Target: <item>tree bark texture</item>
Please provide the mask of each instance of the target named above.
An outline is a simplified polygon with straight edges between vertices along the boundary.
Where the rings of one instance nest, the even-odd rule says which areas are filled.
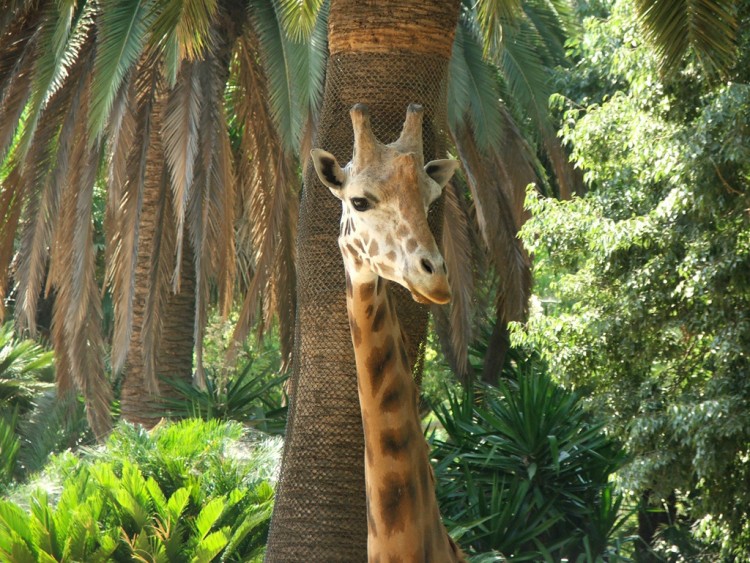
[[[346,309],[344,269],[337,244],[341,204],[317,179],[312,165],[306,168],[298,231],[298,307],[295,344],[293,386],[284,452],[266,558],[267,562],[351,562],[366,561],[366,519],[362,425],[358,401],[354,357]],[[442,2],[332,0],[329,19],[329,57],[323,106],[315,146],[332,152],[343,166],[351,157],[353,138],[349,110],[356,102],[369,105],[374,133],[387,144],[398,138],[409,102],[421,103],[425,108],[424,137],[425,161],[444,156],[446,77],[460,3],[456,0]],[[416,361],[426,331],[427,309],[413,302],[406,292],[396,292],[401,295],[398,309],[410,342],[412,361]],[[436,231],[442,221],[442,207],[436,204],[431,211],[431,223]]]
[[[132,329],[121,392],[121,410],[122,418],[132,423],[139,423],[148,428],[153,427],[161,417],[158,399],[146,384],[142,333],[148,293],[151,285],[150,274],[151,255],[154,249],[159,206],[158,201],[160,195],[158,189],[146,189],[141,216],[138,256],[136,266]],[[155,366],[157,376],[182,379],[188,382],[192,382],[193,366],[195,302],[195,270],[192,247],[187,236],[184,243],[181,267],[181,285],[179,294],[169,293],[161,316],[162,324]],[[171,387],[159,379],[159,391],[162,396],[175,393]]]

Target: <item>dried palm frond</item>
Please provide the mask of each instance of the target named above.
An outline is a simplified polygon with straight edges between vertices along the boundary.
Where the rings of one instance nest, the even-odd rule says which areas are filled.
[[[9,269],[12,256],[14,239],[21,213],[24,183],[18,165],[14,165],[2,183],[2,192],[0,196],[0,298],[0,322],[5,318],[5,300]]]
[[[185,215],[194,176],[194,169],[198,148],[198,129],[202,98],[201,85],[195,68],[197,63],[184,61],[180,71],[179,78],[169,93],[162,122],[162,140],[171,178],[171,188],[173,196],[173,208],[177,225],[176,238],[176,246],[177,256],[175,262],[176,269],[174,273],[174,291],[179,292],[180,269],[182,251]]]
[[[443,331],[447,332],[449,345],[445,346],[448,352],[447,356],[456,374],[460,379],[465,380],[469,371],[468,354],[468,347],[473,337],[473,323],[475,309],[473,299],[475,291],[475,249],[470,232],[471,228],[462,190],[458,188],[458,182],[455,180],[445,188],[444,225],[442,236],[442,249],[447,268],[452,295],[452,300],[448,308],[449,313],[445,314],[445,308],[433,307],[433,314],[438,309],[442,309]],[[435,315],[437,325],[441,316]]]
[[[239,319],[233,337],[235,344],[229,351],[230,360],[236,352],[236,343],[245,339],[259,309],[259,303],[263,303],[265,316],[263,326],[268,326],[274,313],[279,317],[283,358],[287,361],[292,350],[295,303],[294,241],[296,235],[297,201],[293,188],[298,183],[293,158],[284,149],[273,120],[265,95],[267,84],[264,72],[258,60],[259,45],[253,33],[247,33],[237,41],[236,87],[234,101],[236,115],[243,128],[238,157],[238,172],[242,182],[243,223],[250,232],[254,254],[254,275],[245,295]]]
[[[38,37],[39,23],[42,14],[41,10],[35,10],[27,14],[11,21],[11,25],[7,29],[0,33],[0,107],[4,106],[4,101],[10,85],[20,76],[24,74],[28,77],[32,66],[29,60],[29,55],[33,52],[36,39]]]
[[[83,117],[79,115],[81,97],[87,82],[82,78],[86,72],[90,72],[94,42],[90,42],[72,68],[69,76],[70,86],[57,91],[44,111],[33,147],[27,158],[25,181],[27,185],[26,194],[25,223],[17,256],[16,286],[18,295],[15,312],[18,329],[28,329],[32,336],[36,334],[36,319],[38,299],[47,270],[49,253],[58,219],[61,194],[67,179],[76,123]]]
[[[132,105],[136,99],[135,84],[132,71],[125,78],[113,103],[113,108],[106,133],[108,162],[107,177],[107,199],[103,224],[105,236],[104,262],[107,266],[102,293],[111,282],[112,269],[109,265],[113,264],[118,236],[118,223],[123,192],[128,176],[128,157],[133,148],[136,126],[135,109]]]
[[[97,437],[105,436],[111,427],[110,411],[111,387],[104,374],[100,300],[95,278],[95,250],[93,242],[92,203],[97,170],[103,149],[103,142],[90,145],[86,134],[86,120],[78,119],[73,137],[75,142],[71,152],[71,163],[62,200],[60,223],[53,250],[54,266],[51,283],[56,291],[53,337],[57,355],[67,355],[67,362],[62,362],[62,367],[70,371],[59,376],[61,380],[73,381],[84,397],[89,423]],[[88,109],[88,84],[82,97],[80,112],[85,115]]]
[[[195,383],[202,389],[205,385],[202,361],[202,341],[206,323],[211,279],[216,279],[225,299],[231,299],[231,286],[234,276],[234,183],[226,117],[222,103],[227,74],[218,57],[209,53],[204,60],[198,63],[196,68],[205,100],[205,109],[201,112],[198,162],[196,166],[196,176],[188,207],[188,225],[195,254],[196,294],[196,308],[194,332],[196,365],[195,370]]]
[[[498,295],[498,309],[505,321],[522,320],[525,316],[531,283],[530,265],[528,256],[516,234],[520,224],[514,216],[513,207],[503,184],[507,184],[511,190],[525,191],[526,184],[537,177],[532,167],[530,175],[522,185],[517,180],[512,183],[511,170],[515,176],[517,170],[529,165],[524,161],[524,155],[517,152],[501,155],[495,152],[484,153],[478,149],[468,127],[454,131],[454,142],[460,156],[475,206],[478,226],[492,262],[501,277],[501,286]]]

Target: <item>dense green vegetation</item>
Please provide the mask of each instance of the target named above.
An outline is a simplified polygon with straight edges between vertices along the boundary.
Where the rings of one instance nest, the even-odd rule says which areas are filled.
[[[44,561],[72,561],[101,562],[114,561],[183,562],[235,561],[239,562],[262,561],[273,498],[273,488],[270,482],[278,456],[278,441],[249,436],[237,423],[192,420],[174,424],[164,424],[150,432],[125,424],[117,427],[102,446],[75,454],[65,453],[54,458],[37,481],[13,494],[14,501],[0,501],[0,559],[17,563]]]

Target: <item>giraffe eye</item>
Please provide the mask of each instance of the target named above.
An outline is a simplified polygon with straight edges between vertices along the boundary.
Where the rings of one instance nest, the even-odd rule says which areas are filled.
[[[365,211],[370,208],[370,203],[367,198],[359,197],[355,197],[350,199],[350,201],[355,210],[361,212]]]

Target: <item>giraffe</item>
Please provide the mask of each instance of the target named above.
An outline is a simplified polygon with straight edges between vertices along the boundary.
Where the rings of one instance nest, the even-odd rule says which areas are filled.
[[[353,158],[343,169],[332,154],[320,149],[311,150],[312,161],[319,178],[342,203],[341,229],[338,241],[345,267],[348,314],[356,363],[358,389],[365,441],[365,475],[368,530],[368,559],[370,563],[392,561],[435,563],[465,561],[463,554],[448,534],[441,520],[434,489],[434,477],[418,414],[418,391],[412,376],[405,338],[388,289],[389,280],[406,287],[417,302],[443,304],[451,299],[446,267],[427,222],[427,208],[438,197],[458,166],[457,160],[437,160],[424,164],[422,141],[422,107],[411,103],[399,140],[387,145],[380,143],[373,134],[367,107],[358,103],[350,111],[354,132]]]

